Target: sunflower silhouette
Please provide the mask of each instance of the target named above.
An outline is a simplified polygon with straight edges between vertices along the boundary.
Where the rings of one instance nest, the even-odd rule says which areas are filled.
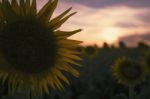
[[[124,85],[128,85],[127,86],[131,85],[135,85],[140,83],[144,80],[146,73],[146,67],[138,63],[133,61],[133,60],[123,57],[122,57],[118,59],[117,59],[113,65],[111,66],[111,70],[114,77],[114,79],[115,77],[117,81],[118,79],[118,82]]]
[[[84,54],[87,58],[91,58],[91,59],[95,57],[98,53],[98,48],[95,44],[95,46],[86,46],[84,49]]]
[[[76,48],[81,42],[79,41],[67,39],[70,36],[82,30],[80,29],[73,31],[60,31],[59,28],[69,18],[77,12],[66,15],[70,12],[71,8],[68,9],[58,16],[52,19],[51,18],[59,0],[50,0],[41,8],[39,12],[37,12],[36,0],[19,0],[19,2],[16,0],[8,1],[10,0],[2,0],[0,3],[0,77],[4,83],[6,79],[9,83],[9,91],[14,92],[21,89],[27,88],[33,93],[42,93],[44,92],[49,93],[48,87],[50,86],[55,89],[63,89],[62,81],[69,84],[69,82],[62,72],[63,71],[69,72],[76,77],[79,77],[79,72],[69,64],[72,64],[79,66],[81,65],[74,61],[82,59],[78,56],[78,52],[72,49]]]

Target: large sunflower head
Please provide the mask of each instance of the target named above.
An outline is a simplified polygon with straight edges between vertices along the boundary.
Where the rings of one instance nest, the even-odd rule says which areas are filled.
[[[58,16],[52,19],[50,19],[57,5],[58,0],[50,0],[41,8],[39,12],[37,12],[36,5],[36,0],[19,0],[19,2],[16,0],[11,0],[11,2],[8,0],[2,0],[0,3],[0,79],[7,80],[9,83],[9,88],[11,92],[15,92],[21,89],[28,88],[32,93],[36,93],[49,92],[48,89],[49,86],[56,89],[63,89],[63,84],[62,86],[61,80],[69,84],[69,82],[65,76],[63,75],[62,71],[68,72],[72,74],[76,77],[80,76],[79,75],[78,71],[69,65],[72,64],[80,66],[75,60],[80,60],[80,57],[77,56],[78,52],[72,49],[77,47],[80,41],[66,39],[70,36],[82,30],[79,29],[74,31],[60,31],[59,28],[67,19],[76,13],[72,13],[67,15],[71,8],[68,9]]]
[[[117,79],[119,83],[123,84],[128,86],[134,84],[134,85],[138,84],[142,81],[144,80],[146,74],[146,70],[145,66],[142,65],[130,59],[128,59],[124,57],[117,59],[113,65],[111,66],[111,70],[114,77],[115,78]]]

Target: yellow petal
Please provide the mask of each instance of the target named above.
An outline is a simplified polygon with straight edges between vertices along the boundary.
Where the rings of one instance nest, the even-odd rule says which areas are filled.
[[[54,0],[52,3],[51,0],[43,7],[43,10],[42,8],[38,15],[38,18],[45,22],[49,21],[57,5],[58,1],[59,0]]]
[[[45,7],[42,7],[37,15],[39,18],[44,14],[47,9],[51,6],[52,0],[50,0],[43,6]]]
[[[68,58],[66,58],[62,59],[66,62],[77,66],[82,66],[80,64]]]
[[[29,14],[30,12],[30,0],[26,0],[25,6],[26,12],[26,14]]]
[[[51,20],[49,24],[51,25],[49,26],[53,25],[52,26],[61,20],[72,8],[72,7],[68,9],[61,14],[55,18]]]
[[[36,0],[32,0],[31,9],[31,13],[32,15],[36,15],[37,11],[36,4]]]
[[[69,85],[70,84],[68,79],[62,74],[60,70],[57,70],[56,73],[59,78]]]
[[[4,0],[2,0],[2,9],[4,16],[5,14],[6,21],[11,22],[15,20],[17,16],[16,15],[16,14],[12,8],[9,2],[10,1]]]
[[[65,40],[60,40],[59,43],[60,45],[65,46],[69,45],[70,46],[75,46],[83,42],[80,41],[67,39],[63,39]]]
[[[57,89],[56,88],[53,81],[53,77],[52,76],[54,75],[52,75],[48,77],[47,80],[50,85],[53,89]]]
[[[83,30],[79,29],[76,29],[78,30],[70,31],[58,31],[54,32],[55,35],[59,37],[65,37],[63,38],[69,37]]]
[[[20,14],[23,16],[25,16],[25,11],[26,13],[25,9],[26,11],[25,6],[25,1],[23,0],[19,0],[20,2],[20,9],[19,7],[20,11]]]
[[[60,48],[58,52],[62,53],[66,53],[75,54],[79,54],[81,53],[75,50],[71,50],[64,48]]]
[[[61,27],[61,25],[65,22],[72,16],[78,12],[73,12],[75,13],[72,13],[64,18],[60,20],[60,21],[50,27],[54,30],[57,29],[60,27]]]
[[[49,90],[48,87],[47,82],[46,80],[44,84],[43,82],[43,88],[46,93],[49,94]]]
[[[73,76],[78,77],[80,76],[80,73],[75,69],[68,64],[66,63],[64,64],[60,62],[57,66],[57,68],[59,68],[59,69],[71,73]],[[59,64],[61,64],[59,65]],[[60,66],[61,65],[61,66]]]
[[[11,4],[14,11],[18,14],[19,14],[19,6],[16,0],[12,0]]]
[[[58,78],[56,77],[58,76],[54,76],[54,83],[56,87],[60,90],[64,89],[63,85],[62,84]]]

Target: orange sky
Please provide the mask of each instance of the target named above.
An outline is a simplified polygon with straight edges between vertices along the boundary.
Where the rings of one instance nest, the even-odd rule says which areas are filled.
[[[120,39],[118,38],[132,36],[134,37],[134,35],[142,35],[149,34],[150,32],[150,27],[149,29],[150,24],[144,21],[139,19],[137,16],[143,14],[149,13],[150,8],[134,8],[126,6],[121,5],[117,5],[104,8],[95,8],[79,4],[80,3],[76,3],[64,2],[64,0],[61,0],[59,3],[57,8],[54,14],[54,17],[60,14],[61,12],[70,7],[73,7],[72,13],[73,11],[77,11],[78,13],[69,19],[60,29],[63,30],[74,30],[79,28],[83,29],[83,31],[69,38],[71,39],[82,40],[84,45],[89,44],[96,44],[100,46],[105,42],[106,42],[109,44],[116,44]],[[39,10],[46,0],[44,1],[40,1],[38,2]],[[131,42],[126,42],[129,43]]]

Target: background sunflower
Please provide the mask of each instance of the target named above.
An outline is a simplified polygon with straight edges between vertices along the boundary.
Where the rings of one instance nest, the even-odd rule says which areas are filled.
[[[91,59],[95,57],[98,53],[98,48],[95,44],[94,46],[85,46],[84,51],[83,49],[84,56]]]
[[[49,86],[55,89],[63,89],[63,84],[62,86],[61,80],[69,85],[68,79],[63,75],[62,70],[70,73],[76,77],[79,77],[79,72],[70,65],[71,63],[77,66],[81,66],[74,60],[82,60],[78,55],[79,53],[73,49],[77,47],[81,42],[79,41],[67,39],[70,36],[82,30],[80,29],[73,31],[60,31],[59,28],[66,20],[76,13],[76,12],[67,15],[71,8],[68,9],[58,16],[52,19],[51,17],[57,5],[58,0],[50,0],[43,6],[39,12],[37,12],[36,0],[19,0],[19,4],[17,0],[8,1],[10,0],[2,0],[0,3],[0,77],[4,83],[7,78],[10,92],[13,93],[21,89],[21,90],[28,89],[32,93],[42,93],[44,92],[49,93]]]
[[[122,58],[117,59],[111,67],[111,69],[113,76],[117,79],[119,83],[129,86],[131,85],[135,85],[140,83],[144,80],[146,73],[146,67],[138,63],[133,61],[133,60],[125,58],[126,57],[122,57]]]

